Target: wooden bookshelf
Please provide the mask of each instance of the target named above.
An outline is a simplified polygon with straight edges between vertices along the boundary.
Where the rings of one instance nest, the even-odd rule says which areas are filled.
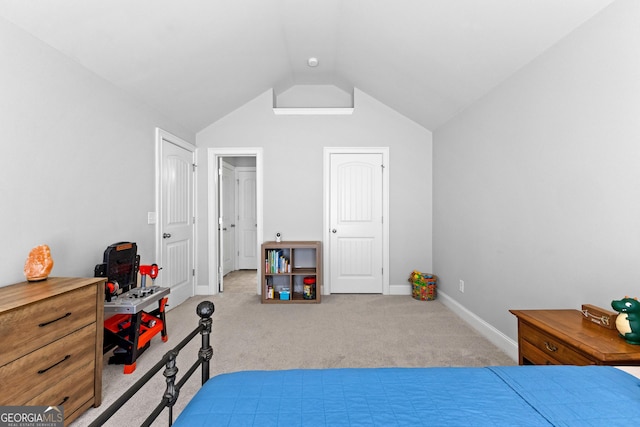
[[[321,299],[322,271],[321,241],[298,241],[276,242],[264,242],[261,247],[261,303],[320,303]]]

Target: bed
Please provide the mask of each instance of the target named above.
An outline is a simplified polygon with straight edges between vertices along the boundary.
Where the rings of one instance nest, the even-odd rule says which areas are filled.
[[[209,379],[209,361],[212,352],[208,341],[214,304],[207,302],[198,306],[201,323],[189,337],[202,334],[202,344],[197,361],[188,372],[189,376],[201,365],[203,385],[172,424],[177,427],[254,425],[259,426],[368,426],[372,425],[389,426],[463,426],[578,426],[635,425],[640,419],[640,378],[615,367],[601,366],[501,366],[478,368],[375,368],[303,369],[272,371],[246,371],[222,374]],[[171,409],[180,386],[184,381],[171,376],[172,363],[182,343],[155,366],[164,367],[168,385],[160,404],[151,415],[155,418],[165,406],[169,407],[170,426],[173,415]],[[108,418],[110,409],[93,425],[99,425]]]

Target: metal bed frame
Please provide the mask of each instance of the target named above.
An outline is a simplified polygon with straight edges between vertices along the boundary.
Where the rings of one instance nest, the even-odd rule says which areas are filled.
[[[91,423],[89,427],[97,427],[101,426],[144,386],[150,379],[164,367],[163,375],[166,379],[166,388],[161,401],[141,426],[150,426],[165,408],[169,408],[169,426],[173,425],[173,407],[178,398],[180,389],[196,370],[201,366],[202,386],[210,377],[210,361],[213,354],[213,350],[210,344],[210,337],[212,321],[211,317],[215,309],[213,302],[209,301],[203,301],[196,307],[196,312],[200,318],[198,327],[194,330],[175,347],[164,355],[162,359],[113,403],[96,419]],[[198,355],[198,359],[178,381],[177,377],[178,369],[176,365],[176,359],[180,351],[184,347],[198,334],[200,334],[202,342]]]

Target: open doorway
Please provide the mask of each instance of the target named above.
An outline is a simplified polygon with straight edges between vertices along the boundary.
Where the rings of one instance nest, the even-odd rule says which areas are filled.
[[[218,190],[219,194],[218,215],[219,220],[218,231],[221,236],[218,250],[221,256],[220,263],[222,267],[223,282],[219,285],[219,291],[224,291],[224,280],[228,275],[238,271],[245,270],[256,271],[258,266],[258,253],[256,249],[257,237],[256,196],[256,178],[255,157],[247,156],[243,157],[220,157],[218,166],[219,170]],[[248,277],[247,274],[239,276],[235,273],[234,277]]]
[[[215,285],[212,293],[225,292],[225,280],[235,287],[239,279],[246,282],[247,278],[251,278],[255,292],[259,294],[260,289],[257,271],[259,263],[259,250],[262,240],[262,148],[209,148],[209,245],[210,283]]]

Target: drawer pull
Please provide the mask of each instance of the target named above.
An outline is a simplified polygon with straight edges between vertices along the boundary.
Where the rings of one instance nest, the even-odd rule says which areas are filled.
[[[56,363],[50,366],[49,367],[38,371],[38,374],[42,374],[53,368],[58,365],[62,363],[71,357],[71,355],[67,354],[63,359]]]
[[[72,313],[71,312],[67,312],[66,314],[58,318],[47,322],[41,323],[37,326],[42,327],[43,327],[58,321],[70,316],[71,316]]]
[[[61,406],[66,403],[69,399],[69,396],[65,396],[63,399],[57,406]]]
[[[556,346],[546,341],[544,343],[547,350],[553,352],[557,351],[559,349]]]

